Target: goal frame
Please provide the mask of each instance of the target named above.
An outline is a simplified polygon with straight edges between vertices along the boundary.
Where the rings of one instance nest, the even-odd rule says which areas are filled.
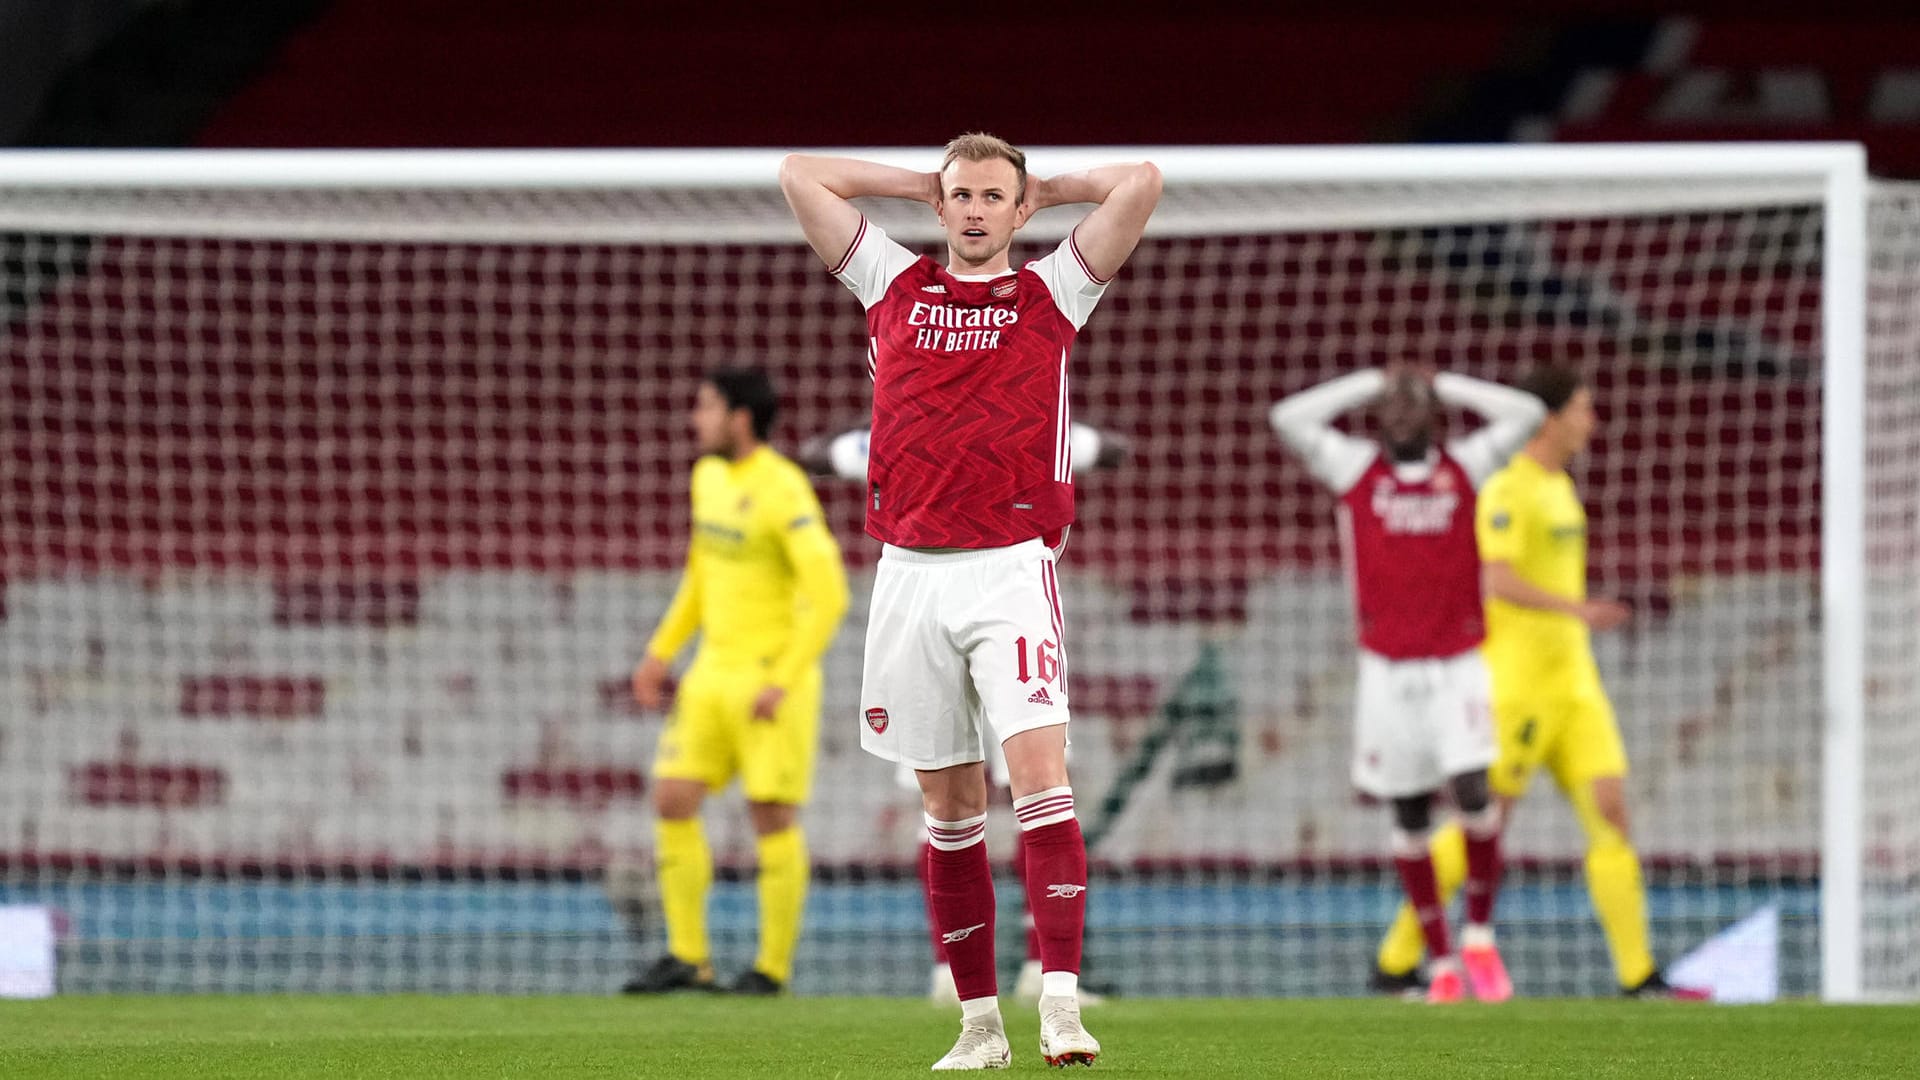
[[[1058,172],[1118,159],[1153,159],[1171,190],[1182,184],[1631,180],[1640,177],[1710,180],[1761,175],[1806,184],[1823,205],[1821,551],[1823,701],[1820,884],[1821,986],[1825,1001],[1853,1002],[1863,998],[1863,867],[1866,686],[1865,397],[1868,181],[1864,148],[1854,142],[1780,143],[1309,147],[1039,147],[1027,152],[1038,171]],[[533,190],[706,188],[744,190],[773,187],[782,151],[761,149],[665,150],[0,151],[0,219],[7,189],[142,189],[445,190],[479,188]],[[823,150],[921,169],[938,154],[929,147]]]

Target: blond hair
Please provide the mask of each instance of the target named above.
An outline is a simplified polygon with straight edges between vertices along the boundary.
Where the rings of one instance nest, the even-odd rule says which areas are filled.
[[[940,168],[941,176],[956,161],[980,162],[1001,159],[1010,162],[1016,171],[1017,183],[1016,202],[1024,202],[1025,189],[1027,180],[1026,154],[1007,141],[991,134],[982,132],[969,132],[956,137],[947,144]]]

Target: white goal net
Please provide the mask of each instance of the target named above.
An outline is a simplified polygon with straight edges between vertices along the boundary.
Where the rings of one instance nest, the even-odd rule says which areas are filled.
[[[255,176],[242,158],[176,157],[116,174],[0,161],[0,902],[53,908],[64,991],[606,991],[658,948],[647,768],[662,719],[631,704],[627,676],[673,588],[688,537],[686,408],[704,370],[746,362],[769,367],[785,402],[775,445],[863,424],[869,396],[860,308],[804,248],[772,183],[775,155],[548,157],[379,158],[288,158]],[[1094,865],[1085,977],[1136,996],[1359,993],[1399,893],[1386,858],[1386,812],[1356,804],[1347,783],[1354,648],[1330,501],[1282,451],[1264,419],[1278,397],[1354,368],[1403,358],[1499,380],[1543,360],[1575,364],[1596,387],[1602,432],[1574,473],[1591,518],[1593,590],[1634,604],[1631,625],[1595,642],[1633,764],[1629,787],[1656,955],[1666,961],[1754,911],[1778,912],[1784,991],[1820,992],[1826,639],[1823,635],[1823,394],[1830,358],[1823,177],[1800,167],[1689,167],[1687,154],[1644,153],[1637,168],[1500,168],[1573,151],[1488,151],[1360,153],[1358,171],[1258,167],[1287,154],[1172,151],[1156,225],[1080,338],[1074,415],[1132,440],[1130,461],[1079,483],[1080,523],[1062,570],[1075,676],[1074,781]],[[1865,464],[1865,685],[1853,699],[1865,724],[1856,934],[1866,993],[1920,994],[1920,569],[1920,196],[1886,188],[1871,207]],[[929,957],[913,864],[922,827],[917,802],[857,747],[859,657],[875,544],[861,534],[859,492],[825,480],[820,491],[853,568],[854,611],[828,656],[817,795],[804,816],[816,869],[794,983],[800,993],[919,993]],[[1584,839],[1544,775],[1518,815],[1498,924],[1521,994],[1610,993],[1613,977],[1580,873]],[[754,945],[751,832],[737,794],[709,803],[715,943],[723,970],[745,963]],[[938,238],[913,206],[873,208],[905,243]],[[1039,215],[1022,251],[1063,235],[1071,210]],[[989,826],[997,858],[1014,832],[1004,805]],[[1078,158],[1041,150],[1037,170]]]
[[[1869,205],[1868,319],[1864,445],[1866,568],[1864,806],[1862,869],[1862,985],[1869,995],[1909,999],[1920,996],[1920,183],[1879,185]]]

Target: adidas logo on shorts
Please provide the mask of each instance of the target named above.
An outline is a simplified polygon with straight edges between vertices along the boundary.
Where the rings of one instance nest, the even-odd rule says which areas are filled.
[[[1048,705],[1052,705],[1053,703],[1045,688],[1043,687],[1034,692],[1027,700],[1030,703]]]

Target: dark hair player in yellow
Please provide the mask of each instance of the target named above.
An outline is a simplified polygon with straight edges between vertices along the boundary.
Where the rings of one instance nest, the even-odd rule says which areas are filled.
[[[711,373],[698,389],[691,422],[703,455],[691,474],[693,534],[683,580],[634,674],[634,693],[644,708],[659,708],[665,699],[671,661],[698,631],[702,640],[679,686],[670,722],[660,738],[654,766],[658,877],[670,951],[623,988],[633,994],[714,986],[705,915],[714,867],[699,814],[704,797],[740,777],[757,838],[760,938],[756,962],[732,987],[740,993],[776,994],[789,982],[811,868],[797,814],[809,796],[818,735],[822,680],[820,662],[849,604],[842,555],[803,470],[765,444],[777,410],[777,397],[764,371],[730,368]]]

